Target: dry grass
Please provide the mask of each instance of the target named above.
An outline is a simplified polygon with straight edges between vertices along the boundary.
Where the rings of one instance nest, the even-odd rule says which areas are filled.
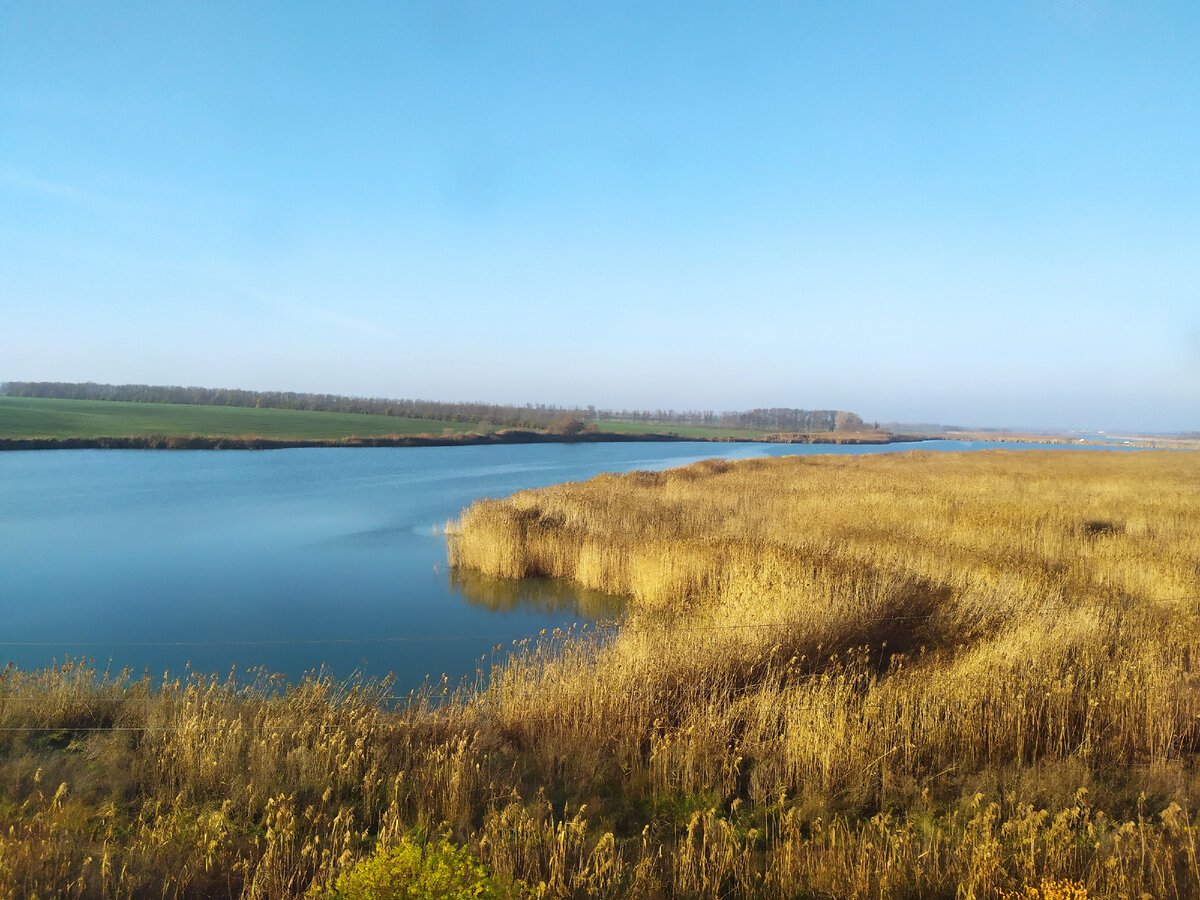
[[[548,746],[604,747],[573,761],[544,759],[582,784],[609,754],[622,781],[650,798],[704,797],[717,809],[687,823],[770,883],[800,859],[810,868],[778,891],[824,890],[858,896],[966,893],[981,896],[1046,876],[1083,878],[1097,896],[1157,884],[1156,892],[1196,895],[1195,874],[1169,848],[1172,828],[1192,827],[1194,751],[1200,736],[1200,695],[1192,662],[1200,648],[1200,459],[1184,454],[1107,454],[1054,451],[712,461],[669,472],[609,476],[475,504],[451,531],[451,562],[500,576],[553,575],[635,599],[628,625],[609,643],[519,658],[498,675],[483,704],[506,733],[538,734],[529,753],[549,756]],[[1106,804],[1103,826],[1132,828],[1165,855],[1130,874],[1119,848],[1088,837],[1091,854],[1050,850],[1055,827],[1078,843],[1098,802]],[[704,888],[676,867],[676,889],[766,891],[732,869]],[[760,823],[758,851],[730,842],[744,816]],[[995,835],[986,860],[972,843],[983,829]],[[861,843],[862,854],[831,861]]]
[[[99,677],[77,665],[40,673],[6,672],[0,684],[0,897],[296,897],[419,827],[448,826],[497,873],[522,880],[543,897],[1067,897],[1200,897],[1200,783],[1194,766],[1200,734],[1200,692],[1193,663],[1200,651],[1200,459],[1189,454],[1046,451],[785,459],[702,464],[671,472],[609,476],[474,505],[450,532],[451,561],[497,576],[554,575],[635,598],[626,624],[529,643],[493,672],[489,688],[452,693],[443,684],[392,705],[387,684],[344,685],[319,676],[289,690],[265,677],[250,685],[200,678],[163,684]]]

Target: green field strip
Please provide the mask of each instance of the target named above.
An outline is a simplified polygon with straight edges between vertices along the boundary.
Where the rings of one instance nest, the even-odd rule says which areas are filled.
[[[0,397],[0,438],[84,438],[183,435],[223,437],[256,436],[275,439],[334,440],[355,435],[365,437],[399,435],[460,433],[491,430],[478,424],[375,415],[328,412],[191,405],[9,397]]]

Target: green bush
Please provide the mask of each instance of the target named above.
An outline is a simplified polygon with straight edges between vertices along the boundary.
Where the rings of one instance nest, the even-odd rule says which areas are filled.
[[[338,877],[334,883],[314,896],[328,900],[506,900],[519,894],[517,886],[494,878],[465,848],[455,846],[444,835],[434,840],[422,842],[407,838],[392,849],[379,848],[374,855],[361,861]]]

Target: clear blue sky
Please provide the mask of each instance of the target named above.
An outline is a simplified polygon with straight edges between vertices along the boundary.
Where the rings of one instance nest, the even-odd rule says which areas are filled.
[[[0,379],[165,383],[429,398],[661,408],[836,407],[874,419],[982,425],[1181,430],[1200,428],[1200,6],[1192,2],[856,3],[383,2],[379,3],[57,3],[38,0],[0,5]]]

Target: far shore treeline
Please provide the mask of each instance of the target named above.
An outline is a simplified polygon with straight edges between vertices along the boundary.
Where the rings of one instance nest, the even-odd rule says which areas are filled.
[[[454,422],[477,423],[497,428],[551,428],[572,418],[586,423],[625,422],[641,425],[701,426],[795,433],[863,430],[866,426],[860,416],[848,411],[787,408],[762,408],[745,411],[677,410],[618,410],[535,404],[518,405],[356,397],[316,393],[150,385],[12,381],[0,383],[0,396],[53,399],[92,400],[294,410],[364,414]]]

